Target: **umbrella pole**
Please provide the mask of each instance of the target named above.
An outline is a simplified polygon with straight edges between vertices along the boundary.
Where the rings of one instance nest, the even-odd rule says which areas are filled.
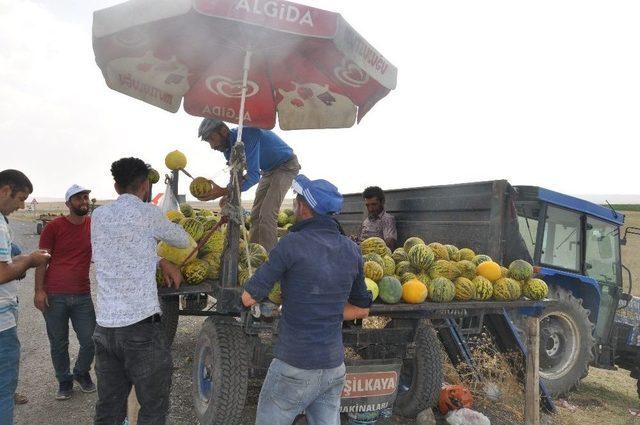
[[[241,142],[242,130],[243,132],[244,114],[247,89],[248,74],[250,66],[250,61],[252,52],[248,50],[245,53],[243,69],[243,76],[242,83],[241,98],[239,114],[238,129],[237,138],[236,142]]]

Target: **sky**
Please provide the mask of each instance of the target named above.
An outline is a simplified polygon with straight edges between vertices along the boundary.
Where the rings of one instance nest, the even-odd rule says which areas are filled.
[[[640,1],[450,1],[308,0],[300,2],[339,13],[398,69],[398,87],[378,103],[357,126],[348,129],[276,131],[296,152],[305,176],[330,180],[344,193],[358,192],[372,184],[388,189],[507,178],[513,184],[537,185],[568,194],[639,194],[638,172],[632,162],[640,153]],[[226,183],[224,158],[196,138],[200,119],[181,110],[173,114],[108,89],[93,56],[91,33],[92,11],[120,3],[116,0],[0,0],[0,169],[19,168],[33,180],[35,198],[61,198],[72,182],[91,188],[98,200],[116,197],[109,169],[111,162],[125,156],[138,156],[165,174],[164,156],[175,148],[187,154],[189,172]],[[180,193],[187,192],[187,179],[182,179]]]

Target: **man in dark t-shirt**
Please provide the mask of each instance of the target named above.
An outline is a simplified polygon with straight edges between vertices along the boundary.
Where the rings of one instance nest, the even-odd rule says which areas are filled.
[[[94,345],[92,339],[96,321],[93,304],[90,293],[89,269],[92,255],[90,234],[91,222],[88,215],[90,202],[89,197],[90,191],[74,184],[66,193],[65,200],[70,214],[58,218],[47,224],[40,237],[39,248],[48,250],[51,255],[51,260],[47,267],[36,268],[34,303],[37,308],[43,312],[51,348],[51,355],[55,372],[59,385],[56,399],[65,400],[71,397],[75,379],[83,392],[94,392],[96,388],[89,373],[94,356]],[[80,348],[72,374],[70,368],[68,345],[69,322],[70,320],[78,338]]]

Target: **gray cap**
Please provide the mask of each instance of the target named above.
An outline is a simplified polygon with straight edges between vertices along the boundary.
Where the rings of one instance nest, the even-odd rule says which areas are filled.
[[[201,123],[198,130],[198,136],[203,140],[207,140],[210,136],[215,130],[217,128],[221,125],[226,125],[223,121],[217,119],[205,118]]]

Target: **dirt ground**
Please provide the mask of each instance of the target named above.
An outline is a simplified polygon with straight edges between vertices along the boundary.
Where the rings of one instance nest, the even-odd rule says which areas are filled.
[[[57,388],[49,353],[49,347],[42,315],[33,306],[33,271],[21,282],[19,294],[21,304],[19,322],[19,335],[22,347],[19,391],[29,397],[29,403],[16,407],[15,425],[49,424],[54,425],[92,423],[96,394],[86,394],[76,391],[71,400],[61,402],[53,399]],[[638,404],[634,380],[629,377],[627,370],[607,371],[591,368],[589,375],[583,382],[579,389],[567,399],[568,407],[558,407],[558,414],[544,418],[544,423],[558,425],[613,425],[640,424],[640,419],[631,417],[626,410]],[[191,401],[191,370],[195,340],[203,318],[181,317],[173,348],[174,368],[169,425],[197,424]],[[15,241],[27,252],[37,247],[38,237],[35,233],[35,225],[25,213],[17,214],[11,225]],[[629,236],[629,244],[622,249],[623,262],[632,270],[634,283],[634,294],[640,295],[640,259],[637,255],[640,244],[640,237]],[[245,413],[245,424],[253,424],[260,382],[251,382]],[[627,213],[627,225],[640,226],[640,212]],[[77,341],[71,331],[70,352],[73,362],[77,353]],[[384,422],[396,424],[414,424],[412,420],[395,417]]]

